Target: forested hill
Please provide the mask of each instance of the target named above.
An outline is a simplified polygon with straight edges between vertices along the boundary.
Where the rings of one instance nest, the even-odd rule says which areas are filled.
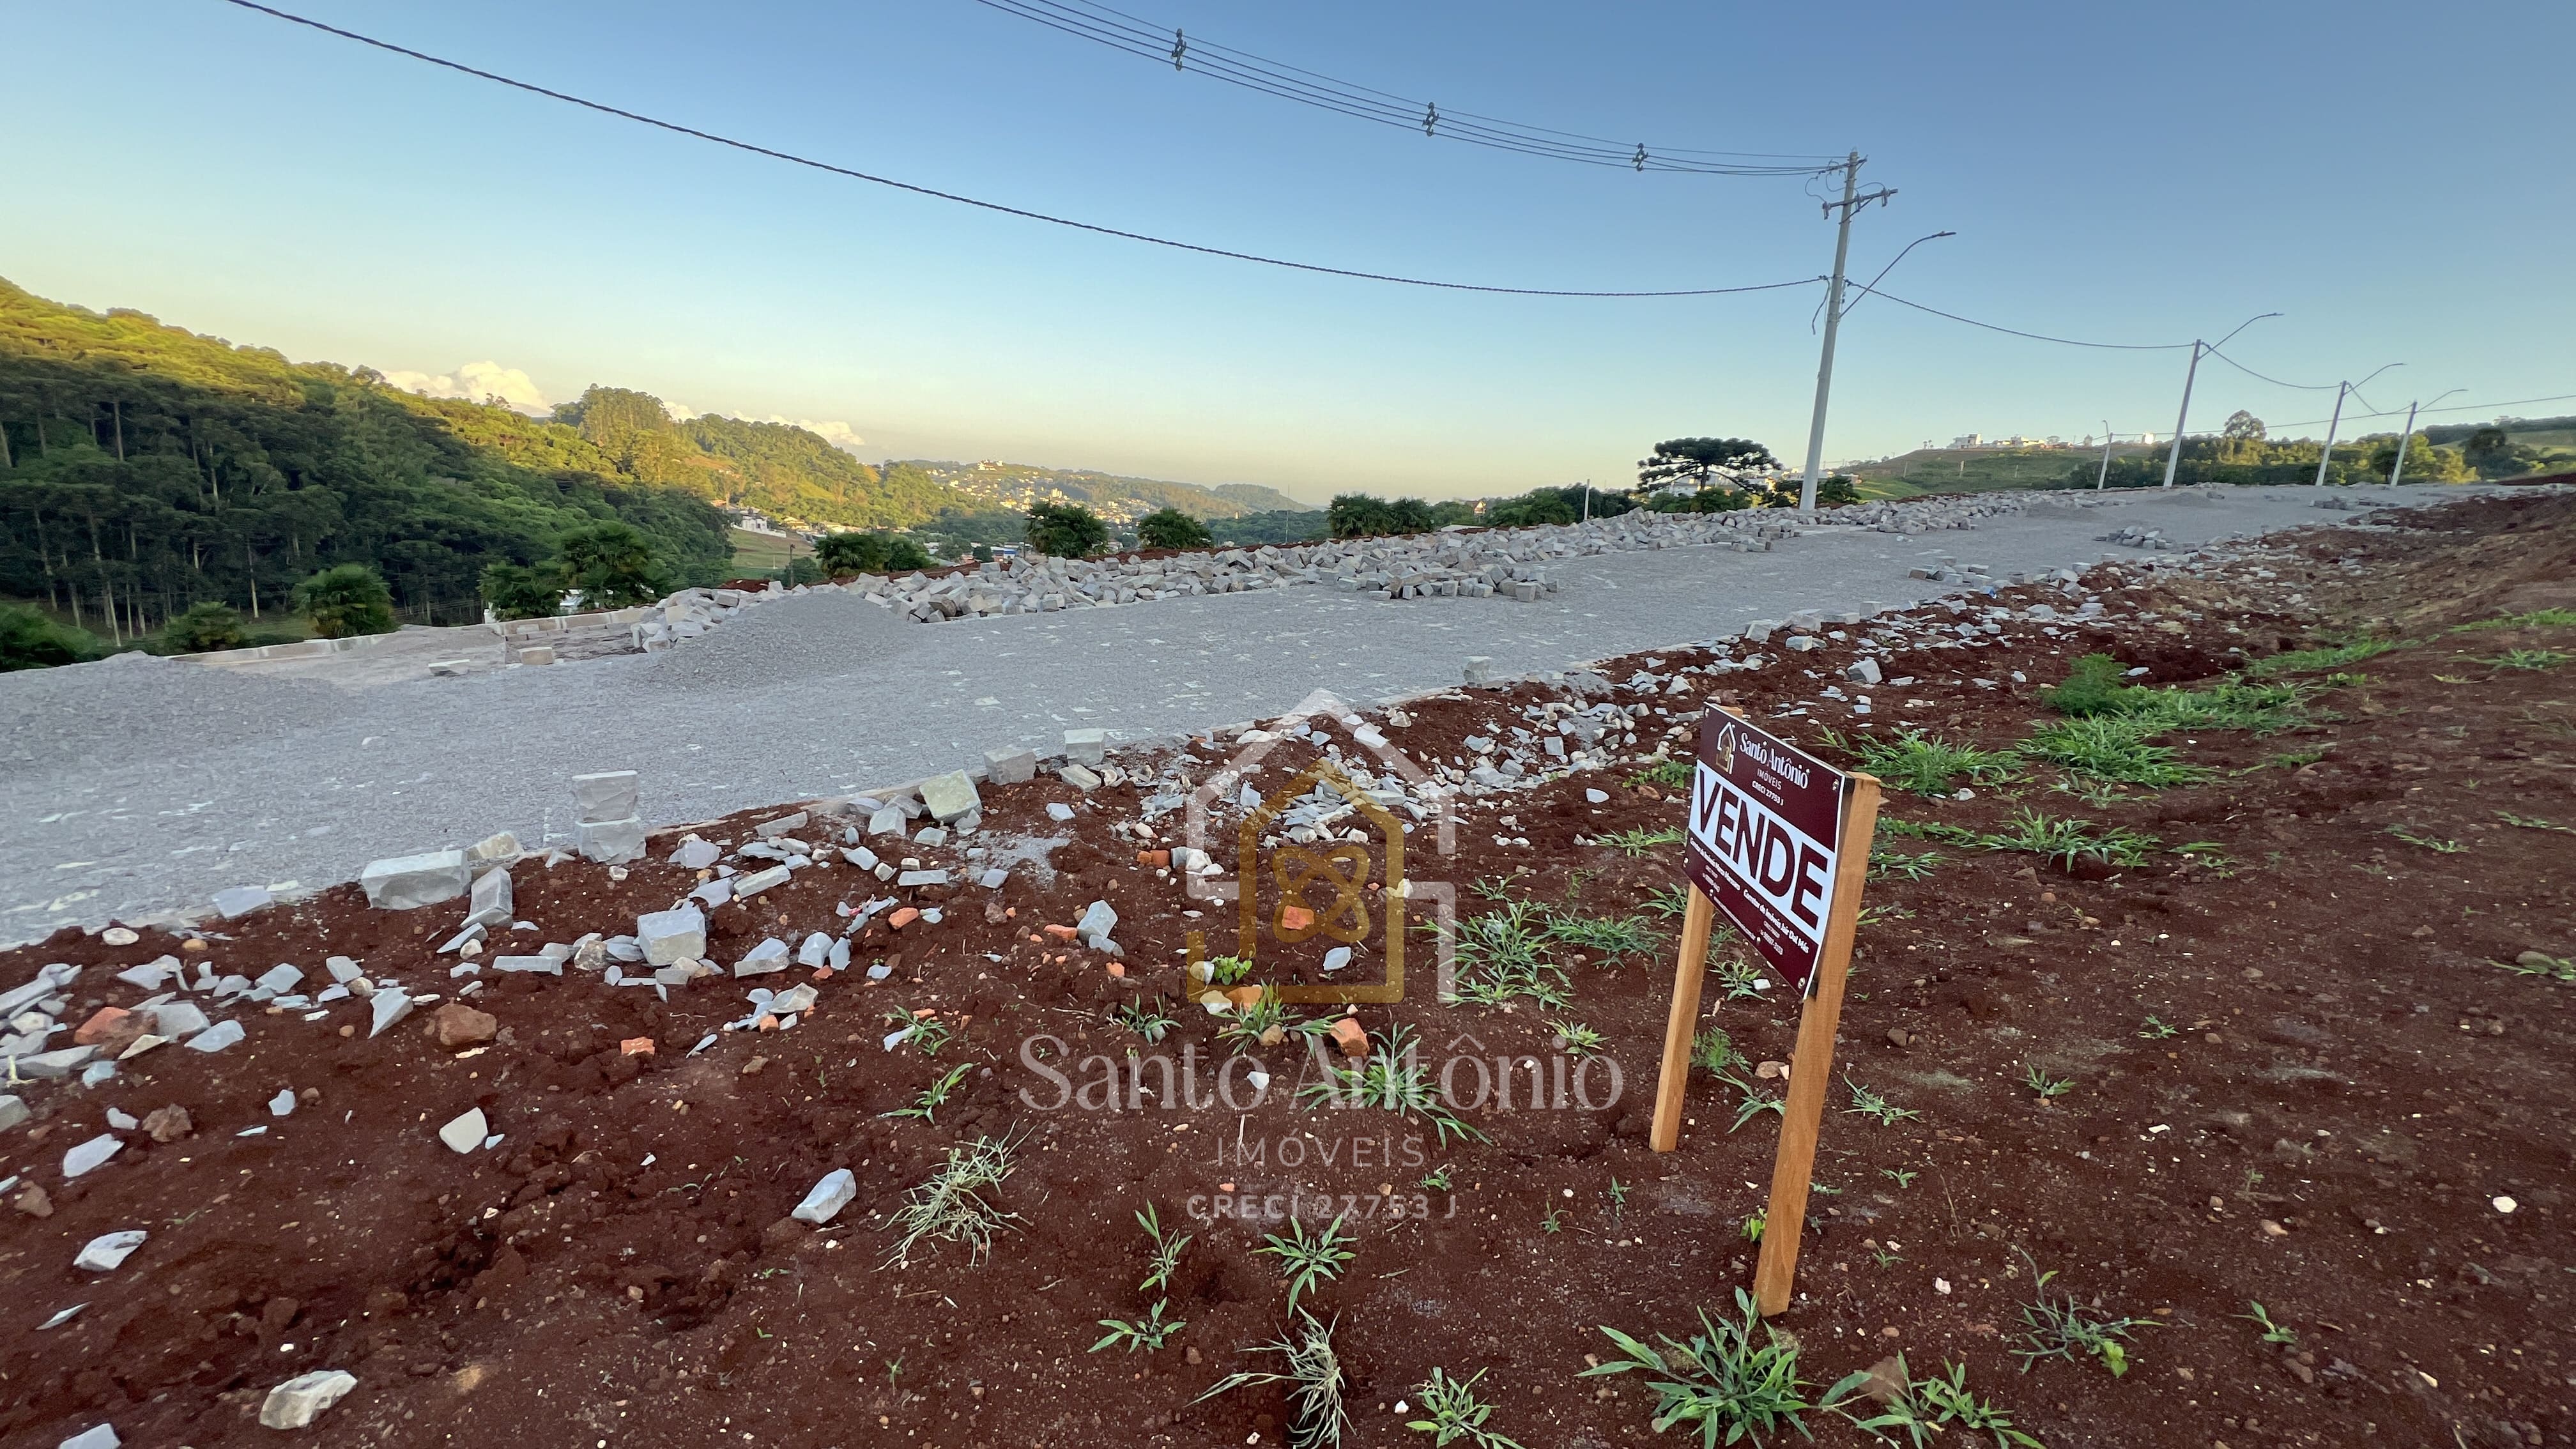
[[[657,399],[596,387],[558,421],[536,421],[501,406],[425,398],[390,387],[371,369],[289,361],[276,351],[196,335],[126,309],[102,313],[55,304],[0,280],[0,597],[39,598],[136,632],[203,599],[276,608],[296,581],[343,561],[375,565],[411,616],[456,623],[478,617],[477,577],[488,562],[539,562],[567,530],[613,518],[644,531],[673,583],[713,582],[727,574],[730,549],[719,500],[819,522],[886,525],[921,521],[965,500],[925,478],[888,480],[809,431],[709,416],[675,424]]]

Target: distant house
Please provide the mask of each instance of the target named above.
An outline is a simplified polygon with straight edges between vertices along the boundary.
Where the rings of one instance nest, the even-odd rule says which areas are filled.
[[[1981,446],[1984,442],[1983,436],[1977,432],[1955,437],[1950,445],[1952,449],[1968,449]]]

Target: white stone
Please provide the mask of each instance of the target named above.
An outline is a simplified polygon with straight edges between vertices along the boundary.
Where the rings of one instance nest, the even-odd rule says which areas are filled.
[[[784,941],[775,937],[765,939],[737,962],[732,973],[738,978],[784,971],[790,960],[789,949]]]
[[[99,938],[103,944],[120,947],[135,944],[139,939],[139,934],[129,928],[119,925],[114,925],[103,929]]]
[[[219,1052],[244,1040],[246,1032],[239,1020],[226,1020],[188,1038],[184,1044],[190,1049],[207,1053]]]
[[[1320,969],[1327,973],[1337,972],[1348,965],[1353,953],[1351,947],[1344,945],[1335,947],[1328,951],[1323,959]]]
[[[812,932],[800,943],[796,957],[797,964],[808,968],[821,967],[828,961],[834,939],[824,932]]]
[[[470,884],[468,865],[463,851],[447,850],[373,861],[361,872],[360,881],[370,905],[378,909],[405,910],[440,903],[465,894]]]
[[[123,1230],[102,1235],[89,1241],[75,1259],[74,1266],[90,1272],[105,1273],[116,1269],[148,1239],[146,1230]]]
[[[22,1098],[14,1094],[0,1095],[0,1132],[18,1126],[29,1120],[31,1113]]]
[[[371,1015],[370,1038],[381,1035],[385,1030],[401,1021],[413,1011],[415,1004],[409,994],[399,988],[386,988],[377,991],[369,998]]]
[[[987,777],[990,783],[1002,785],[1026,782],[1034,777],[1036,762],[1035,751],[1025,748],[990,750],[985,755]]]
[[[305,1374],[281,1384],[271,1390],[261,1408],[259,1421],[267,1428],[287,1430],[309,1427],[315,1418],[332,1407],[356,1387],[358,1382],[354,1375],[342,1370],[320,1370]]]
[[[514,889],[512,875],[507,868],[495,868],[487,871],[473,882],[465,925],[468,929],[479,926],[488,929],[511,921],[514,910]]]
[[[297,1096],[292,1088],[282,1088],[270,1101],[268,1105],[273,1116],[282,1118],[292,1114],[297,1104]]]
[[[79,1177],[103,1164],[118,1153],[124,1145],[122,1140],[111,1134],[102,1134],[73,1147],[65,1153],[62,1165],[63,1176],[67,1179]]]
[[[702,870],[712,867],[721,857],[722,849],[711,842],[693,838],[683,842],[671,857],[672,863],[689,870]]]
[[[1865,657],[1855,661],[1845,669],[1847,679],[1866,684],[1875,685],[1881,682],[1883,677],[1881,667],[1875,659]]]
[[[440,1141],[459,1154],[469,1154],[481,1146],[488,1130],[487,1120],[482,1110],[478,1106],[443,1124],[438,1134]]]
[[[843,1167],[827,1174],[813,1187],[791,1214],[792,1218],[820,1226],[828,1222],[853,1200],[856,1194],[854,1173]]]
[[[234,918],[273,904],[274,896],[267,888],[255,886],[239,886],[217,891],[212,899],[216,910],[226,918]]]
[[[122,1442],[111,1424],[102,1423],[59,1442],[57,1449],[121,1449]]]
[[[1064,752],[1067,759],[1075,763],[1094,766],[1104,763],[1106,748],[1106,730],[1094,728],[1065,731],[1063,736]]]
[[[700,958],[706,954],[707,926],[704,914],[694,906],[683,906],[678,909],[641,915],[637,919],[636,939],[646,964],[658,967],[670,965],[680,960]]]
[[[746,899],[787,882],[791,875],[791,868],[784,863],[732,881],[732,893],[734,899]]]
[[[174,1000],[140,1008],[150,1019],[152,1033],[167,1038],[186,1038],[206,1030],[212,1024],[205,1013],[192,1002]]]
[[[579,824],[622,820],[639,813],[639,774],[632,770],[576,774],[571,780]]]
[[[953,771],[924,780],[921,789],[922,801],[933,821],[945,825],[980,811],[980,798],[973,780],[963,771]]]
[[[1088,942],[1106,941],[1114,933],[1119,917],[1115,909],[1106,900],[1095,900],[1087,909],[1076,925],[1076,936]]]
[[[640,817],[629,816],[624,818],[605,822],[584,822],[576,825],[576,845],[580,854],[591,860],[607,864],[619,864],[641,858],[645,852],[646,828]]]

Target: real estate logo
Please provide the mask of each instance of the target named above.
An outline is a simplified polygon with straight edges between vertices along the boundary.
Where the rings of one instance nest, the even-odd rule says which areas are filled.
[[[1447,858],[1455,849],[1456,812],[1446,788],[1328,691],[1318,691],[1270,727],[1245,732],[1239,751],[1192,793],[1186,805],[1185,837],[1197,851],[1213,859],[1219,814],[1242,809],[1233,833],[1233,879],[1193,873],[1187,884],[1191,899],[1234,904],[1232,950],[1211,957],[1204,931],[1187,934],[1188,994],[1203,1003],[1247,1004],[1266,994],[1286,1003],[1391,1004],[1404,999],[1408,918],[1419,908],[1438,925],[1438,985],[1445,996],[1451,981],[1455,893],[1451,883],[1418,881],[1406,874],[1408,831],[1428,835],[1434,857]],[[1253,782],[1267,758],[1285,739],[1322,738],[1328,752],[1265,795]]]

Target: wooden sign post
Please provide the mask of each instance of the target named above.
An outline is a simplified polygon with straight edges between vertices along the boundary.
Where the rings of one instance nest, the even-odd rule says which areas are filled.
[[[1702,715],[1686,845],[1690,887],[1650,1138],[1654,1151],[1676,1149],[1702,994],[1708,938],[1721,910],[1763,959],[1805,998],[1754,1286],[1757,1306],[1766,1317],[1784,1311],[1790,1302],[1842,1003],[1879,803],[1878,781],[1870,775],[1839,771],[1760,730],[1732,709]]]

